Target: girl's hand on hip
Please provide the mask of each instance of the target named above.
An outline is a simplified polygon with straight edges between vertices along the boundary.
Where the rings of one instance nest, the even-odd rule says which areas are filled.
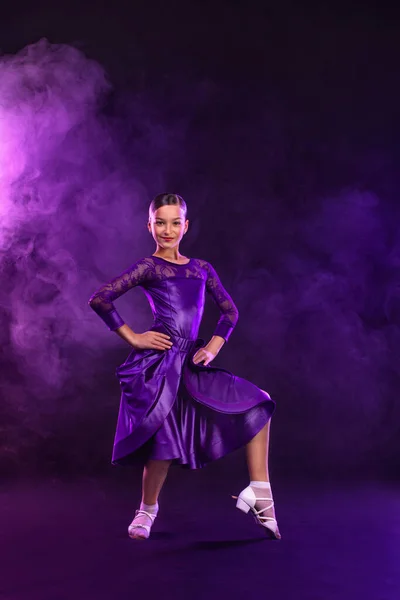
[[[197,364],[204,361],[204,362],[203,366],[207,366],[215,357],[217,353],[211,351],[206,348],[208,347],[202,347],[197,351],[193,357],[193,360],[194,364]]]
[[[135,334],[134,339],[132,346],[137,349],[148,349],[167,350],[171,348],[173,344],[170,340],[170,336],[166,335],[166,334],[154,331],[148,331],[141,334]]]

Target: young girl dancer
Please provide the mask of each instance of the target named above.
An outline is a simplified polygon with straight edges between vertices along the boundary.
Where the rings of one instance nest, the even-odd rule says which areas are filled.
[[[185,257],[179,252],[179,245],[189,226],[185,200],[176,194],[160,194],[150,203],[148,228],[156,244],[155,254],[138,260],[124,272],[104,285],[91,296],[89,304],[105,323],[133,348],[125,362],[115,370],[121,386],[121,400],[111,464],[128,465],[138,460],[144,463],[141,504],[127,530],[132,539],[147,539],[158,512],[158,498],[170,465],[177,464],[190,469],[199,468],[245,445],[250,483],[236,498],[236,507],[246,513],[251,512],[270,538],[281,539],[275,515],[268,468],[269,426],[276,404],[264,390],[224,369],[209,365],[232,333],[238,318],[238,311],[211,264],[205,260]],[[124,322],[113,304],[114,300],[135,286],[141,286],[150,304],[154,319],[152,327],[144,333],[136,333]],[[206,290],[220,309],[220,317],[211,340],[206,344],[197,336],[204,308]]]

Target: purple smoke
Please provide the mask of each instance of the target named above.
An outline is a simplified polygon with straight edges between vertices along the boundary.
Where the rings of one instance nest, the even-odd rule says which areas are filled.
[[[86,303],[97,287],[129,266],[136,259],[154,250],[145,226],[149,196],[164,190],[168,185],[188,199],[191,227],[183,252],[212,261],[238,306],[241,317],[234,336],[221,355],[222,364],[266,389],[277,399],[275,459],[296,468],[296,460],[320,462],[322,469],[367,464],[369,456],[394,454],[398,432],[399,338],[399,294],[398,278],[400,237],[379,194],[349,186],[322,186],[324,192],[303,207],[289,205],[300,191],[289,180],[291,160],[285,153],[290,135],[305,135],[294,127],[288,134],[271,107],[236,118],[242,108],[240,95],[231,120],[224,113],[233,96],[229,89],[205,81],[183,86],[175,96],[176,84],[121,101],[114,119],[101,112],[111,87],[103,68],[73,47],[40,41],[15,55],[0,58],[0,232],[2,285],[0,289],[2,366],[3,461],[15,465],[43,448],[43,462],[51,462],[55,448],[73,464],[85,464],[94,453],[107,462],[118,401],[118,389],[113,370],[130,350],[97,319]],[[123,318],[138,331],[150,323],[150,309],[136,290],[116,301]],[[312,196],[315,165],[305,165],[303,197]],[[269,186],[277,172],[284,173],[281,195]],[[217,316],[209,311],[203,327],[210,332]]]
[[[105,254],[110,273],[120,270],[121,256],[130,255],[133,245],[140,244],[140,235],[133,240],[127,222],[133,222],[145,209],[138,201],[139,183],[123,177],[113,156],[113,141],[106,124],[98,114],[98,108],[110,87],[102,67],[74,48],[64,45],[54,45],[42,40],[21,51],[18,55],[2,57],[0,64],[0,155],[1,225],[0,234],[3,280],[1,303],[4,310],[2,333],[2,344],[10,342],[12,351],[30,382],[30,388],[50,396],[62,389],[72,375],[70,364],[62,356],[62,349],[71,344],[84,347],[94,327],[86,308],[88,294],[102,281]],[[105,344],[112,339],[99,329],[98,336]]]

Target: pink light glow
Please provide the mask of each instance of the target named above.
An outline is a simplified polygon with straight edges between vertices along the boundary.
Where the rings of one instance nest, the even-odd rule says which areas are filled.
[[[89,329],[91,316],[87,310],[87,296],[99,283],[98,268],[105,268],[100,250],[103,246],[109,262],[116,261],[111,271],[120,269],[121,248],[133,245],[130,232],[121,235],[117,232],[134,209],[132,180],[129,193],[117,170],[109,171],[110,159],[104,161],[104,154],[117,155],[97,107],[110,87],[102,67],[71,46],[53,45],[43,39],[13,56],[0,56],[0,251],[4,251],[0,266],[3,272],[11,271],[0,292],[0,305],[8,314],[0,335],[0,342],[12,344],[12,354],[19,357],[25,371],[31,378],[30,386],[37,385],[41,394],[52,394],[51,388],[60,388],[70,375],[68,363],[61,357],[61,350],[70,344],[83,343],[86,337],[85,323]],[[112,208],[119,203],[121,211]]]

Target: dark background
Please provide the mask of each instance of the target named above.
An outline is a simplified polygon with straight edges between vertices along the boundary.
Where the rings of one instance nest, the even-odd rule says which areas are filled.
[[[2,385],[0,466],[4,475],[108,472],[120,390],[113,372],[130,351],[89,309],[86,302],[96,287],[154,250],[146,230],[146,209],[153,195],[165,190],[180,193],[188,203],[191,228],[181,252],[207,259],[214,265],[239,308],[241,320],[216,362],[268,390],[278,404],[272,425],[271,462],[274,473],[317,476],[348,475],[395,477],[399,467],[400,248],[399,223],[399,22],[397,12],[385,5],[332,3],[124,2],[40,3],[3,6],[0,31],[2,58],[0,101],[2,115],[18,114],[27,129],[10,128],[8,135],[24,155],[27,164],[3,188],[21,217],[6,222],[12,235],[2,247],[1,342]],[[116,302],[119,310],[136,331],[150,325],[150,310],[137,289]],[[211,303],[204,318],[201,335],[210,336],[218,315]],[[11,173],[11,151],[1,157],[3,173]],[[241,451],[225,463],[234,470],[243,458]],[[66,113],[58,113],[51,98],[65,101]],[[24,48],[32,43],[36,49],[30,64]],[[46,121],[46,136],[35,127]],[[23,73],[15,85],[10,72]],[[69,54],[64,45],[79,50]]]

